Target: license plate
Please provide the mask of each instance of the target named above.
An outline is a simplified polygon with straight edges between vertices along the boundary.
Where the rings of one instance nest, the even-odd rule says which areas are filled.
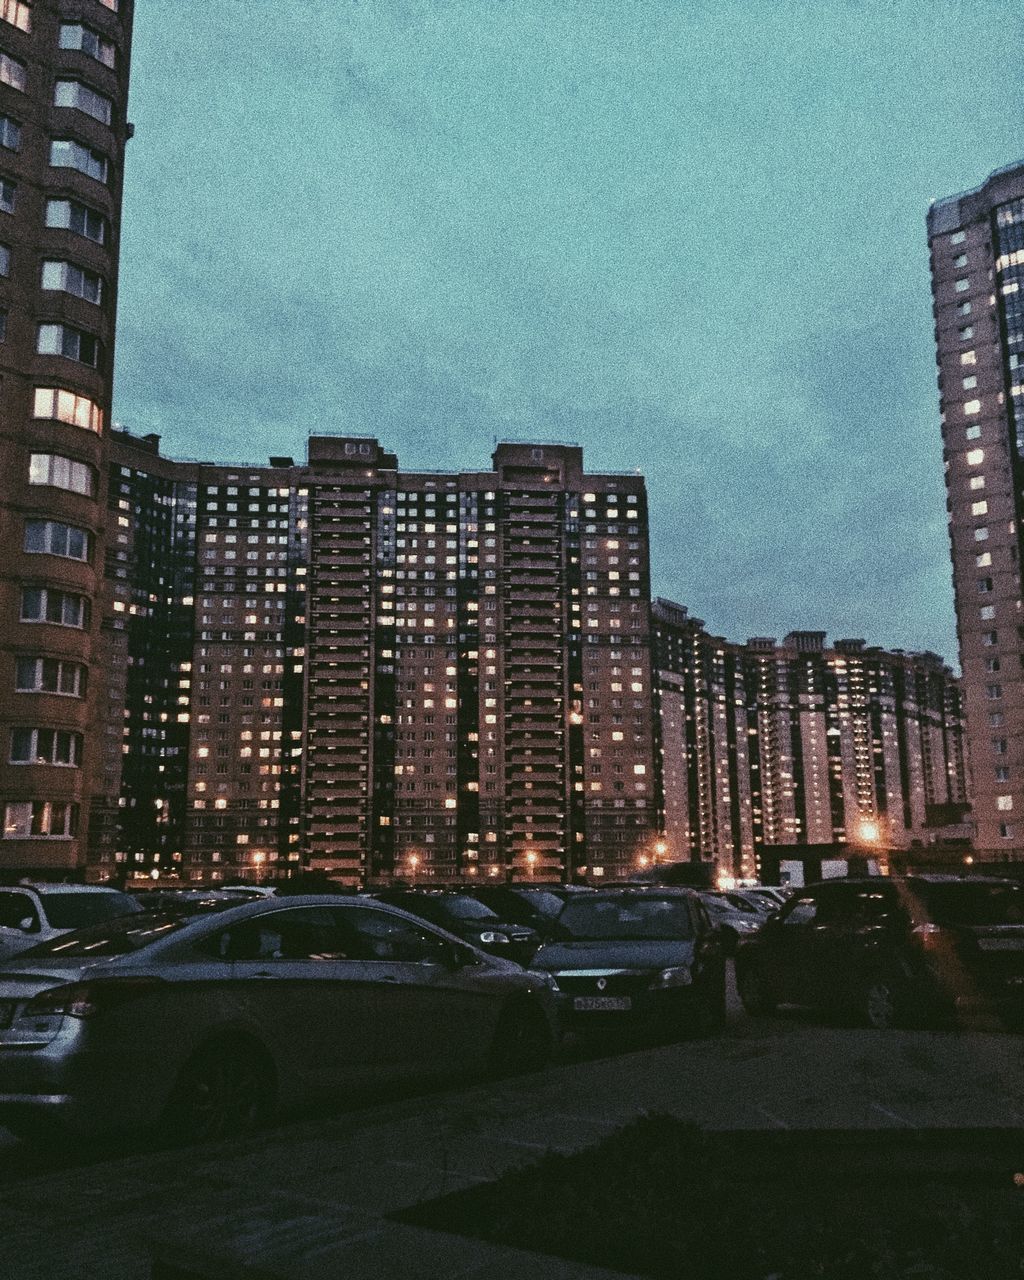
[[[632,1002],[630,997],[575,997],[573,1004],[574,1010],[583,1012],[590,1011],[627,1011],[631,1009]]]
[[[1019,951],[1024,950],[1024,937],[1017,936],[1006,938],[979,938],[979,946],[982,951]]]
[[[16,1006],[16,1001],[0,1001],[0,1029],[6,1029],[10,1027]]]

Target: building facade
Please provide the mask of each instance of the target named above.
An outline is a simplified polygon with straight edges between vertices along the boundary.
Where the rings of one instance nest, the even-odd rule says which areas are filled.
[[[95,789],[89,874],[99,877],[173,872],[192,880],[264,875],[299,864],[356,884],[404,877],[442,882],[473,875],[541,879],[622,875],[656,842],[646,495],[642,478],[585,474],[579,448],[500,444],[488,472],[409,473],[373,439],[312,437],[305,466],[280,457],[261,469],[180,463],[161,457],[158,440],[114,433],[109,477],[107,570],[103,614],[103,749]]]
[[[95,682],[100,611],[97,607],[103,572],[103,533],[124,149],[130,130],[126,117],[133,0],[0,0],[0,449],[5,463],[0,471],[0,778],[0,870],[9,875],[22,870],[71,871],[84,863],[89,778],[94,765]]]
[[[995,172],[978,189],[935,202],[927,214],[951,551],[971,771],[976,857],[988,860],[1024,858],[1024,618],[1022,613],[1021,526],[1024,492],[1024,164]]]
[[[931,845],[967,804],[959,683],[936,655],[890,652],[848,639],[827,647],[824,632],[793,632],[781,642],[761,637],[739,645],[713,635],[681,605],[656,599],[651,609],[659,757],[659,822],[670,859],[712,862],[735,877],[751,878],[759,874],[766,851],[774,847],[843,845],[855,849],[904,850]]]

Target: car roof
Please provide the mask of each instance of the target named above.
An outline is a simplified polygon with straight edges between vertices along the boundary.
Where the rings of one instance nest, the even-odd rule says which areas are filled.
[[[623,897],[648,898],[664,898],[671,897],[683,899],[693,899],[699,897],[698,891],[690,887],[680,886],[670,886],[625,884],[620,887],[611,887],[599,889],[587,894],[583,900],[589,902],[598,899],[606,899]]]
[[[24,881],[11,885],[0,885],[0,889],[11,890],[30,890],[43,895],[50,893],[87,893],[91,894],[100,893],[104,894],[125,892],[112,886],[75,884],[71,883],[33,882]]]

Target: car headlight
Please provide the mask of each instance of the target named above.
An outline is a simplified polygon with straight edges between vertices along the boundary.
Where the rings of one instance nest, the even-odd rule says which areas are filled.
[[[482,931],[479,936],[479,940],[481,944],[509,944],[510,940],[506,934],[494,931]]]
[[[666,968],[660,972],[651,984],[652,988],[659,989],[689,986],[693,981],[691,969],[687,966]]]

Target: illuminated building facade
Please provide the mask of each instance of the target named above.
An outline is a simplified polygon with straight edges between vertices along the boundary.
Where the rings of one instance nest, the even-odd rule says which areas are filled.
[[[172,462],[160,456],[156,439],[115,435],[110,474],[108,570],[103,632],[110,677],[104,691],[104,767],[97,786],[90,874],[96,877],[174,871],[193,880],[264,875],[298,863],[356,884],[410,875],[441,882],[473,875],[523,878],[614,877],[631,869],[656,840],[646,493],[640,476],[585,475],[579,448],[499,444],[488,472],[409,473],[373,439],[312,437],[305,466],[280,457],[261,469]]]
[[[712,635],[680,605],[657,599],[652,606],[652,642],[656,675],[660,818],[670,859],[712,861],[729,874],[747,878],[758,874],[760,851],[770,846],[823,846],[837,844],[900,850],[928,846],[965,806],[966,794],[959,684],[937,656],[867,648],[861,640],[846,640],[827,647],[824,632],[793,632],[781,642],[760,638],[738,645]]]
[[[980,861],[1024,858],[1024,615],[1022,611],[1021,545],[1022,495],[1024,491],[1024,164],[994,172],[978,189],[935,202],[927,213],[950,536],[970,764],[975,856]]]
[[[62,873],[84,864],[90,774],[95,766],[94,701],[103,560],[103,522],[113,361],[124,148],[131,130],[126,117],[133,0],[0,0],[0,448],[5,463],[0,471],[0,766],[0,872],[9,877],[24,872]]]

